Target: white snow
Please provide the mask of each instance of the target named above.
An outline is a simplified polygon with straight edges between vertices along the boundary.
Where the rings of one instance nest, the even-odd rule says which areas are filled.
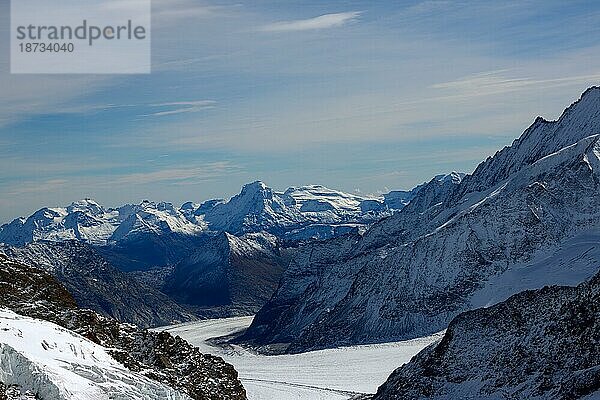
[[[202,352],[216,355],[235,366],[246,389],[250,400],[294,400],[298,399],[317,400],[329,400],[348,399],[359,393],[374,393],[387,378],[393,370],[407,362],[422,349],[440,339],[443,335],[437,334],[427,337],[401,342],[346,347],[289,355],[266,356],[252,353],[238,346],[225,349],[211,345],[208,340],[212,338],[231,334],[247,328],[251,324],[253,317],[230,318],[200,321],[162,328],[174,335],[178,335],[199,348]]]
[[[551,285],[575,286],[589,278],[598,272],[598,260],[600,260],[600,229],[592,229],[582,233],[547,251],[543,251],[530,261],[512,266],[503,274],[494,276],[485,282],[485,286],[477,291],[470,300],[473,308],[492,305],[505,300],[514,294],[526,290],[536,289]]]
[[[130,371],[113,359],[104,348],[72,332],[52,323],[21,316],[11,311],[0,309],[0,381],[8,385],[16,385],[37,394],[42,400],[106,400],[110,399],[131,400],[143,398],[153,400],[172,399],[189,399],[189,397],[141,375]]]
[[[117,208],[105,208],[89,198],[77,201],[66,207],[56,208],[44,208],[25,218],[18,218],[9,223],[0,226],[0,243],[19,246],[39,240],[57,241],[80,240],[96,245],[105,245],[139,233],[161,234],[168,232],[190,235],[195,235],[208,229],[239,234],[282,229],[293,231],[289,238],[293,240],[306,240],[314,237],[322,239],[348,232],[353,225],[362,228],[368,226],[381,217],[389,215],[392,207],[402,207],[406,204],[393,206],[384,202],[384,197],[360,196],[330,189],[319,185],[312,185],[288,188],[285,192],[277,192],[258,181],[243,186],[240,193],[229,200],[210,200],[199,206],[192,202],[184,203],[178,210],[173,204],[164,202],[156,203],[146,200],[138,204],[126,204]]]

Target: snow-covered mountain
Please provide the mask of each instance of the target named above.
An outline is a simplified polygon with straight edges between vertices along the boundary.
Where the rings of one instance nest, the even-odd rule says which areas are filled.
[[[193,234],[202,230],[202,226],[188,221],[183,214],[169,203],[155,203],[144,201],[137,205],[125,205],[116,209],[106,209],[91,199],[87,199],[72,203],[69,207],[59,208],[44,208],[36,212],[27,218],[18,218],[0,228],[0,243],[18,246],[41,240],[52,241],[80,240],[91,244],[100,245],[121,240],[130,235],[141,233],[153,233],[157,234],[173,232],[187,234]]]
[[[441,342],[422,351],[409,362],[395,371],[384,385],[379,388],[374,400],[437,399],[595,399],[600,397],[600,281],[599,273],[589,281],[581,284],[577,287],[546,287],[540,290],[522,292],[497,305],[464,313],[455,318],[450,324]]]
[[[259,313],[243,339],[258,345],[273,345],[291,352],[338,345],[397,340],[421,336],[444,329],[453,317],[465,310],[502,300],[520,290],[540,287],[546,284],[575,284],[597,272],[600,248],[600,137],[594,135],[600,132],[600,88],[591,88],[555,122],[543,122],[540,118],[512,145],[482,163],[473,174],[462,179],[434,179],[423,187],[403,210],[375,224],[363,235],[348,236],[310,245],[301,250],[287,270],[275,295]]]
[[[353,230],[362,229],[382,217],[389,215],[405,206],[416,192],[392,192],[382,198],[364,197],[345,193],[316,185],[288,189],[284,192],[277,192],[258,181],[244,186],[239,194],[227,201],[219,199],[207,201],[199,205],[190,201],[177,208],[170,203],[144,201],[139,204],[129,204],[113,209],[104,207],[89,198],[61,208],[43,208],[26,218],[18,218],[0,227],[0,243],[16,246],[20,246],[40,240],[51,241],[77,240],[96,245],[110,245],[128,240],[133,241],[142,236],[181,235],[193,236],[206,231],[222,231],[237,235],[266,231],[293,241],[330,238]]]
[[[239,194],[227,201],[215,201],[201,205],[196,213],[200,219],[206,222],[212,230],[223,231],[236,235],[265,231],[291,241],[312,239],[325,239],[363,228],[395,210],[391,205],[395,207],[405,206],[396,202],[386,203],[385,199],[366,197],[345,193],[317,185],[289,188],[283,192],[277,192],[266,186],[263,182],[257,181],[244,186]]]

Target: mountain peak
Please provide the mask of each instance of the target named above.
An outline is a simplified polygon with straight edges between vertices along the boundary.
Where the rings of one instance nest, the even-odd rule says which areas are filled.
[[[600,98],[600,86],[591,86],[582,93],[580,100],[591,98],[593,97]]]
[[[243,186],[240,194],[246,194],[259,193],[269,189],[262,181],[258,180],[244,185]]]
[[[600,87],[595,86],[586,90],[577,101],[571,104],[556,121],[548,121],[540,117],[536,118],[533,124],[523,132],[521,136],[514,141],[512,145],[501,150],[478,166],[471,176],[466,179],[460,193],[484,191],[514,173],[546,156],[554,153],[587,137],[600,132]]]
[[[452,173],[446,174],[442,174],[438,175],[433,179],[440,182],[451,182],[455,184],[459,184],[462,180],[466,174],[455,171],[450,172]]]
[[[89,198],[84,198],[84,199],[77,201],[72,202],[67,208],[67,212],[70,213],[79,211],[86,212],[91,212],[94,216],[105,212],[104,207],[94,200]]]

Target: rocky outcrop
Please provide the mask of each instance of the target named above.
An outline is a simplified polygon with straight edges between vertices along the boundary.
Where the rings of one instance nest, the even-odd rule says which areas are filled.
[[[133,372],[140,373],[148,378],[165,383],[172,388],[180,391],[195,399],[210,400],[224,399],[239,400],[246,398],[245,391],[237,377],[235,369],[220,358],[200,353],[198,349],[179,338],[166,333],[157,333],[141,329],[129,324],[123,324],[113,319],[104,317],[90,310],[79,309],[74,299],[62,285],[46,272],[17,263],[0,256],[0,308],[10,309],[22,315],[51,322],[83,336],[107,349],[112,356]]]
[[[460,314],[450,324],[441,342],[422,351],[408,363],[396,370],[378,391],[375,400],[460,399],[565,399],[597,398],[600,394],[600,273],[589,281],[574,287],[548,287],[538,290],[520,293],[497,305]]]

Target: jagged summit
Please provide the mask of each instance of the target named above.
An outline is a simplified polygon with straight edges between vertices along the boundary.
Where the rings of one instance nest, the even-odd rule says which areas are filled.
[[[600,87],[594,86],[585,91],[579,99],[566,109],[556,121],[547,121],[539,116],[534,122],[524,133],[509,146],[499,151],[492,157],[481,163],[471,175],[466,177],[465,184],[461,188],[460,195],[470,192],[477,192],[485,190],[526,166],[567,146],[575,143],[586,137],[600,133]]]
[[[70,213],[78,211],[85,212],[90,212],[94,215],[99,215],[104,213],[105,211],[104,207],[99,204],[99,203],[92,199],[87,198],[77,201],[73,202],[70,206],[67,207],[67,212]]]
[[[259,180],[257,180],[243,185],[241,192],[243,193],[248,192],[256,192],[254,191],[260,192],[264,191],[268,189],[270,190],[266,185],[265,183]]]
[[[461,173],[456,171],[452,171],[451,173],[447,174],[441,174],[434,177],[434,180],[441,181],[443,182],[450,181],[455,184],[460,184],[462,180],[466,175],[465,173]]]

